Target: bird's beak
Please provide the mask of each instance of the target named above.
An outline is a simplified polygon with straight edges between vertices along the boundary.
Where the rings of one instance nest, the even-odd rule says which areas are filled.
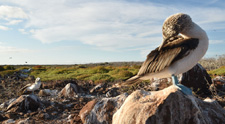
[[[167,40],[171,38],[172,36],[171,37],[163,38],[163,41],[161,45],[159,46],[158,50],[159,52],[162,48],[167,42]]]

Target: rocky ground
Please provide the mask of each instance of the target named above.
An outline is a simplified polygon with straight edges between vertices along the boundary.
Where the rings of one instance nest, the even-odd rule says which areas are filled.
[[[117,111],[122,105],[129,95],[127,93],[131,93],[137,89],[145,90],[143,94],[148,94],[147,91],[159,91],[171,85],[171,80],[170,78],[152,81],[151,83],[143,83],[121,88],[111,88],[114,83],[103,83],[95,86],[92,81],[64,80],[51,81],[42,83],[40,90],[35,91],[35,95],[29,94],[20,95],[19,89],[29,83],[33,83],[35,79],[34,77],[22,75],[22,72],[18,72],[4,77],[0,77],[1,82],[0,83],[0,123],[15,123],[24,124],[41,123],[60,124],[69,123],[73,124],[88,123],[112,123],[113,114],[117,112],[116,116],[120,115]],[[181,75],[180,76],[179,81],[183,84],[191,88],[194,92],[194,98],[202,100],[207,99],[213,100],[219,103],[217,106],[225,107],[225,76],[218,76],[212,80],[204,69],[200,65],[196,65],[193,69]],[[183,96],[178,93],[178,94],[173,97],[179,97]],[[148,121],[152,122],[155,119],[149,118]],[[163,97],[163,102],[169,95]],[[203,102],[196,100],[200,105]],[[121,120],[117,118],[114,122]],[[225,113],[221,116],[225,118]],[[213,105],[212,109],[216,109]],[[168,99],[175,100],[169,97]],[[124,93],[124,91],[128,92]]]
[[[7,123],[48,123],[52,124],[71,123],[78,124],[82,123],[80,117],[78,116],[80,111],[86,103],[94,99],[99,99],[105,97],[107,92],[110,91],[108,94],[113,95],[118,95],[115,89],[110,90],[106,87],[111,87],[110,83],[103,83],[95,86],[92,81],[80,81],[72,79],[70,80],[59,80],[46,82],[42,82],[40,90],[35,91],[34,95],[29,93],[20,94],[20,89],[24,86],[29,83],[34,83],[35,78],[31,76],[21,76],[21,72],[15,72],[14,74],[3,77],[0,78],[1,81],[0,86],[1,95],[0,93],[0,122]],[[114,92],[111,94],[109,93]]]

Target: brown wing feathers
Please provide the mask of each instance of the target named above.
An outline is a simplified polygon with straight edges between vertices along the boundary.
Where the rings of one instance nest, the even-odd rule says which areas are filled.
[[[122,85],[127,85],[136,83],[141,82],[140,77],[148,73],[153,73],[161,71],[165,68],[169,66],[173,63],[182,58],[188,55],[190,51],[191,50],[195,49],[198,45],[198,39],[191,38],[187,39],[184,39],[184,38],[180,36],[176,36],[164,42],[167,42],[162,46],[160,50],[159,51],[159,47],[149,53],[146,60],[142,65],[137,75],[127,80],[126,82],[122,83]]]
[[[146,61],[143,64],[138,73],[138,76],[141,76],[147,73],[151,73],[158,72],[169,66],[174,62],[188,55],[190,51],[191,50],[196,48],[198,44],[198,39],[191,38],[189,39],[185,39],[181,37],[175,37],[177,38],[173,38],[172,41],[167,41],[167,44],[166,44],[162,47],[160,51],[158,51],[158,48],[157,48],[150,53],[147,57]]]

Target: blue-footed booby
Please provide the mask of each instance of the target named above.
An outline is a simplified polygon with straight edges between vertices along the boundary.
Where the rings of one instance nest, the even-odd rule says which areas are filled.
[[[208,48],[208,37],[205,31],[201,27],[194,23],[189,15],[181,13],[176,14],[172,15],[166,19],[162,27],[163,41],[161,45],[154,50],[149,53],[146,59],[139,70],[138,74],[124,82],[125,85],[139,82],[143,80],[146,80],[154,78],[165,78],[172,77],[173,85],[176,85],[183,93],[188,94],[192,94],[192,91],[188,88],[180,84],[178,84],[177,75],[185,72],[189,70],[196,65],[199,60],[204,56]]]
[[[34,91],[39,89],[41,85],[41,80],[38,76],[35,81],[35,83],[31,84],[30,83],[25,86],[19,90],[21,91],[19,92],[23,92],[20,94],[26,93],[28,91],[32,92],[33,95],[34,93]]]

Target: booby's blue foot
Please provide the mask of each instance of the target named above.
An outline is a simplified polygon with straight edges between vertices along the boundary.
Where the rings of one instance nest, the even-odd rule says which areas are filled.
[[[179,84],[177,77],[178,76],[172,75],[172,79],[173,85],[176,85],[174,86],[178,87],[178,89],[182,91],[184,94],[188,95],[192,95],[192,90],[189,88],[181,84]]]

